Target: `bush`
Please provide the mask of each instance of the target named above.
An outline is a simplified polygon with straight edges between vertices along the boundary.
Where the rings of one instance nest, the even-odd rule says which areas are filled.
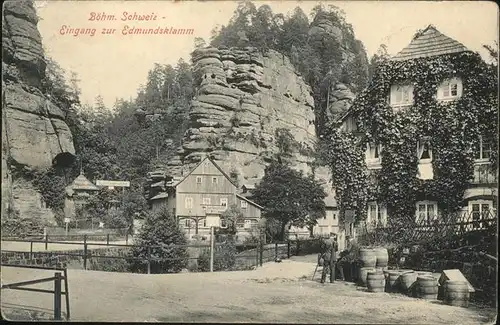
[[[108,258],[104,257],[104,258],[95,257],[90,260],[90,270],[112,272],[130,272],[131,266],[130,262],[126,258]],[[113,256],[122,255],[125,257],[130,254],[130,252],[126,252],[119,254],[114,250],[106,250],[104,254],[99,256]]]
[[[187,239],[175,219],[166,209],[162,210],[147,216],[134,244],[139,246],[132,248],[132,256],[135,258],[141,258],[145,261],[134,261],[131,269],[135,272],[145,272],[147,268],[147,261],[148,253],[147,246],[152,246],[159,245],[162,247],[155,247],[150,249],[151,258],[156,259],[174,259],[176,260],[158,261],[151,261],[151,273],[176,273],[187,267],[189,255],[186,246],[177,246],[187,244]]]
[[[214,254],[214,265],[213,267],[214,271],[224,271],[231,270],[234,268],[236,261],[236,257],[237,251],[235,246],[233,242],[226,242],[217,248]],[[204,250],[200,255],[198,259],[198,270],[201,271],[206,272],[210,270],[210,250]]]

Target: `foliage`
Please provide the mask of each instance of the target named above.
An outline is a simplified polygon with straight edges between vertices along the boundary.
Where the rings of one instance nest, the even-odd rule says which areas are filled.
[[[235,235],[237,231],[237,225],[243,222],[243,214],[241,210],[237,204],[231,204],[228,209],[225,210],[221,215],[221,219],[226,220],[226,224],[227,228],[221,228],[217,229],[218,234],[226,234]]]
[[[264,177],[252,193],[254,200],[260,205],[264,207],[264,213],[268,222],[273,219],[278,221],[280,229],[279,234],[279,239],[284,240],[286,225],[292,225],[302,227],[306,225],[310,222],[315,222],[314,218],[324,217],[325,213],[325,205],[324,200],[326,194],[321,186],[316,182],[312,176],[304,176],[302,172],[295,171],[285,164],[275,161],[266,167]]]
[[[95,257],[90,260],[90,270],[110,272],[130,272],[130,263],[126,257],[131,254],[129,251],[123,252],[119,255],[123,256],[123,258],[105,258],[108,256],[115,256],[118,254],[116,250],[105,250],[103,255],[98,256],[104,256],[103,258]]]
[[[330,86],[340,81],[355,91],[360,90],[366,85],[368,78],[368,61],[365,50],[361,42],[355,39],[352,26],[346,22],[344,13],[338,8],[334,6],[325,7],[321,5],[314,7],[311,14],[313,20],[311,25],[307,16],[300,7],[296,7],[286,18],[282,13],[274,14],[268,5],[263,5],[257,8],[253,2],[245,1],[240,3],[228,25],[212,31],[211,45],[215,47],[227,47],[250,46],[258,48],[263,52],[272,49],[286,55],[306,82],[312,87],[315,106],[317,134],[321,133],[323,126],[323,115],[327,102],[326,97]],[[321,22],[328,21],[343,34],[341,43],[334,33],[327,32],[312,36],[310,32],[311,26],[318,26]],[[344,60],[346,50],[353,54],[351,60]]]
[[[33,184],[42,197],[47,206],[52,209],[56,216],[56,220],[61,226],[65,202],[66,189],[66,179],[62,170],[54,167],[43,170],[38,170],[34,171]]]
[[[149,254],[146,246],[161,246],[150,248],[150,254],[151,258],[160,260],[151,262],[151,273],[177,273],[187,266],[188,258],[188,254],[186,246],[176,246],[179,245],[186,245],[187,241],[186,237],[173,216],[169,213],[167,209],[163,209],[159,211],[151,214],[146,217],[137,237],[134,240],[134,246],[132,250],[132,256],[136,258],[141,258],[145,261],[136,261],[131,265],[134,271],[144,272],[146,268],[146,260]],[[174,260],[161,261],[161,259],[176,259]]]
[[[224,243],[217,247],[214,253],[213,271],[224,271],[231,270],[234,268],[236,261],[236,257],[237,251],[235,246],[233,242],[229,241]],[[210,250],[204,250],[200,255],[198,259],[198,270],[206,272],[210,270]]]
[[[350,135],[351,140],[344,139],[334,132],[329,141],[326,159],[332,171],[333,179],[342,206],[358,200],[358,214],[366,215],[359,207],[365,197],[378,200],[388,207],[389,222],[395,225],[403,225],[414,220],[415,202],[425,198],[437,201],[440,209],[445,215],[455,212],[462,205],[463,195],[473,175],[473,160],[472,149],[480,135],[496,139],[497,121],[496,117],[498,108],[496,74],[492,74],[478,54],[465,52],[422,59],[388,62],[379,66],[369,87],[355,100],[352,109],[362,136],[358,141]],[[377,187],[370,187],[363,166],[363,149],[368,141],[382,145],[381,170],[375,175]],[[387,100],[390,86],[398,82],[411,82],[414,87],[414,104],[397,112],[393,111]],[[418,162],[416,153],[417,141],[429,139],[433,154],[434,179],[424,181],[417,178]],[[439,83],[451,76],[459,76],[463,81],[463,97],[449,102],[439,102],[435,96]],[[491,162],[496,167],[497,143],[493,144]],[[354,198],[342,192],[347,189],[353,189]],[[366,185],[367,191],[362,190]]]
[[[369,194],[369,182],[365,160],[364,148],[363,143],[358,140],[355,135],[337,130],[331,130],[328,135],[322,138],[318,145],[318,159],[324,164],[329,167],[331,174],[332,185],[335,189],[337,200],[339,207],[339,225],[344,225],[344,214],[345,210],[354,210],[356,219],[354,220],[356,225],[366,217],[366,205]]]
[[[2,236],[7,237],[11,236],[16,237],[20,237],[27,236],[35,234],[42,234],[43,232],[44,225],[42,221],[38,219],[30,219],[20,218],[18,210],[13,210],[9,208],[10,211],[7,211],[7,216],[2,216],[1,220],[1,224],[0,228],[2,232]]]

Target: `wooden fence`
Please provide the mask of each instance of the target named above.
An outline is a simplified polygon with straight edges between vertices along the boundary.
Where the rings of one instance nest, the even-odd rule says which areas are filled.
[[[66,261],[73,259],[80,260],[83,264],[83,269],[87,270],[92,260],[103,259],[113,259],[124,260],[128,262],[132,262],[136,261],[142,263],[145,267],[144,273],[151,273],[151,267],[152,263],[159,263],[182,260],[187,258],[158,258],[153,255],[155,248],[164,248],[167,246],[157,245],[146,246],[123,244],[109,243],[89,243],[85,237],[84,242],[53,241],[30,239],[18,239],[12,241],[23,242],[30,246],[30,251],[22,251],[2,250],[2,263],[33,264],[46,263],[44,262],[54,263],[58,265],[64,265]],[[294,255],[301,255],[309,253],[310,247],[315,246],[317,240],[306,240],[294,241],[290,240],[288,241],[264,245],[263,243],[253,244],[232,244],[239,253],[235,254],[235,265],[244,265],[247,269],[253,267],[261,266],[266,262],[275,260],[277,257],[284,258],[289,258]],[[213,243],[213,245],[175,245],[175,247],[184,247],[193,249],[208,250],[210,258],[210,264],[213,265],[214,257],[223,249],[224,243]],[[64,251],[34,251],[33,246],[34,243],[44,243],[46,250],[50,247],[50,244],[62,244],[71,246],[78,245],[81,247],[72,250],[68,249]],[[147,252],[146,256],[138,257],[134,257],[130,253],[131,248],[142,248]],[[115,253],[110,254],[102,248],[113,248]],[[199,256],[189,257],[186,260],[199,260]],[[116,253],[117,249],[123,249],[120,254]],[[172,250],[172,245],[167,247]]]
[[[428,219],[424,218],[417,220],[414,218],[408,218],[407,222],[402,222],[397,225],[391,225],[387,226],[379,224],[374,224],[368,225],[365,223],[360,226],[361,233],[357,235],[358,241],[361,245],[372,245],[392,243],[394,244],[407,243],[416,243],[426,241],[438,237],[460,236],[468,232],[491,229],[496,229],[497,225],[497,217],[495,213],[491,211],[477,213],[473,212],[459,213],[444,216],[440,215]]]

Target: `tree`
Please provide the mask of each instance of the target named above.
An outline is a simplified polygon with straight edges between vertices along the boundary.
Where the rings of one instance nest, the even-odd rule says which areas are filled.
[[[241,210],[238,205],[234,204],[233,203],[230,207],[221,214],[221,219],[224,219],[226,222],[227,228],[220,228],[218,232],[220,234],[226,234],[235,235],[237,231],[237,226],[243,219],[243,214]]]
[[[320,184],[315,181],[312,176],[304,176],[302,172],[295,171],[285,164],[275,161],[266,167],[264,176],[262,180],[256,187],[252,194],[256,202],[265,208],[265,219],[277,221],[279,225],[279,238],[284,241],[286,225],[292,225],[302,227],[306,226],[314,220],[325,215],[325,205],[324,200],[326,194]]]
[[[377,51],[372,57],[370,61],[369,68],[369,78],[371,79],[376,71],[377,71],[378,67],[388,61],[390,57],[387,50],[387,46],[385,44],[381,44]]]
[[[187,267],[187,263],[189,255],[186,247],[177,245],[187,245],[187,240],[185,235],[179,226],[174,216],[165,208],[160,211],[150,214],[146,217],[143,225],[134,244],[136,245],[132,250],[133,257],[144,259],[144,261],[135,261],[132,266],[133,271],[140,271],[144,272],[147,264],[146,260],[149,256],[153,259],[159,259],[151,262],[151,273],[176,273]],[[147,246],[160,246],[158,247],[151,247],[149,253]],[[175,259],[173,260],[161,260],[163,259]]]
[[[206,43],[204,39],[200,37],[195,37],[194,42],[195,49],[197,49],[204,48],[206,45]]]

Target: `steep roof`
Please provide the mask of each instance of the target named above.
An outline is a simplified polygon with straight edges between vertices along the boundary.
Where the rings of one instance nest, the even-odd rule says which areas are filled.
[[[197,169],[204,161],[208,159],[231,183],[232,184],[237,188],[238,188],[237,184],[231,179],[227,173],[225,173],[223,169],[211,158],[208,155],[200,161],[196,166],[189,171],[189,173],[180,180],[170,186],[175,187],[182,183],[187,177],[193,173],[193,171]]]
[[[99,189],[98,187],[91,182],[82,174],[80,174],[73,182],[71,185],[71,189],[74,190],[83,190],[98,191]]]
[[[395,61],[401,61],[419,58],[423,58],[428,57],[454,53],[471,51],[462,44],[438,31],[433,25],[430,25],[421,32],[412,40],[408,46],[407,46],[390,60]]]
[[[251,200],[240,194],[236,194],[237,197],[244,200],[253,205],[257,207],[262,210],[264,210],[264,208],[258,204]]]

